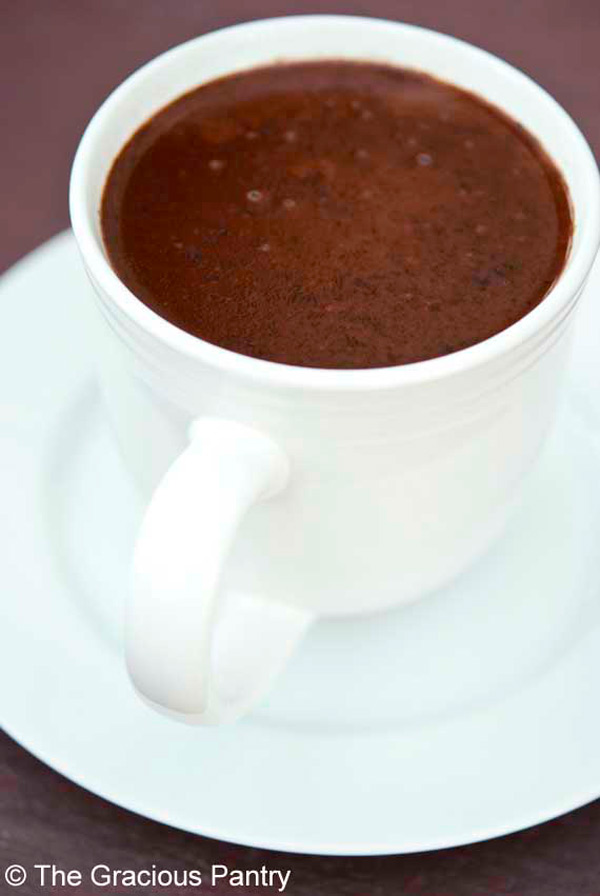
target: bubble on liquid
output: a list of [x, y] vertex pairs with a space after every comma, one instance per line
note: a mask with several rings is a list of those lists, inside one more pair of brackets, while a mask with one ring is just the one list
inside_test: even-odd
[[418, 142], [416, 138], [414, 137], [409, 137], [407, 141], [407, 145], [412, 148], [412, 147], [416, 147]]
[[514, 214], [514, 219], [520, 221], [521, 221], [525, 220], [527, 216], [522, 210], [518, 211]]
[[470, 139], [466, 139], [464, 142], [464, 147], [469, 150], [474, 148], [474, 141]]
[[372, 190], [368, 189], [364, 189], [361, 193], [361, 197], [364, 199], [371, 199], [373, 195], [373, 194]]
[[362, 105], [360, 101], [356, 99], [353, 99], [350, 104], [351, 108], [356, 111], [357, 111], [361, 108], [361, 104]]
[[372, 120], [374, 116], [372, 111], [368, 109], [364, 109], [361, 114], [361, 118], [365, 121], [367, 121]]
[[180, 241], [173, 241], [173, 246], [178, 249], [182, 249], [183, 247], [183, 243]]
[[475, 233], [478, 235], [482, 235], [486, 233], [488, 229], [486, 225], [482, 224], [478, 224], [475, 228]]
[[258, 247], [259, 251], [267, 253], [270, 252], [271, 247], [269, 243], [268, 242], [264, 242]]
[[225, 167], [225, 161], [221, 159], [211, 159], [208, 164], [210, 170], [217, 172], [222, 171]]
[[256, 140], [259, 136], [258, 132], [257, 132], [253, 130], [249, 130], [245, 132], [245, 139], [250, 140], [248, 141]]
[[335, 99], [331, 98], [327, 98], [329, 99], [326, 99], [324, 104], [326, 108], [331, 109], [335, 107], [336, 103]]
[[369, 151], [363, 148], [359, 148], [356, 152], [355, 154], [357, 159], [361, 160], [365, 160], [369, 158]]
[[427, 153], [419, 153], [416, 158], [418, 166], [425, 167], [431, 166], [433, 159], [431, 155]]
[[289, 210], [295, 208], [297, 203], [294, 199], [290, 198], [285, 198], [282, 203], [283, 207]]
[[246, 192], [246, 197], [249, 202], [256, 204], [261, 202], [265, 199], [265, 195], [262, 191], [255, 189]]
[[283, 136], [285, 141], [288, 143], [295, 143], [298, 137], [297, 133], [294, 129], [285, 131]]

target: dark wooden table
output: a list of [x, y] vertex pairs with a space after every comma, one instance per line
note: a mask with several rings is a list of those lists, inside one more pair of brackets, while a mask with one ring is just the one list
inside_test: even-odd
[[[241, 20], [294, 13], [341, 12], [394, 18], [429, 26], [479, 44], [522, 68], [552, 92], [581, 124], [597, 154], [600, 150], [600, 0], [383, 0], [312, 2], [305, 0], [76, 0], [5, 0], [0, 3], [0, 109], [4, 119], [0, 142], [0, 268], [5, 268], [46, 238], [68, 225], [66, 196], [69, 168], [76, 144], [85, 124], [105, 95], [139, 64], [171, 46], [196, 35]], [[382, 896], [400, 894], [427, 896], [600, 896], [600, 800], [554, 822], [488, 843], [421, 855], [351, 859], [292, 856], [233, 846], [181, 833], [135, 816], [85, 792], [38, 762], [6, 736], [0, 736], [0, 893], [115, 893], [113, 889], [82, 887], [43, 888], [29, 882], [17, 891], [4, 884], [3, 872], [6, 865], [51, 863], [84, 871], [101, 862], [116, 868], [208, 868], [215, 862], [242, 869], [281, 868], [293, 871], [286, 893], [337, 896]], [[189, 891], [221, 894], [277, 892], [269, 888], [232, 888], [226, 885]], [[119, 893], [168, 892], [161, 890], [128, 888]]]

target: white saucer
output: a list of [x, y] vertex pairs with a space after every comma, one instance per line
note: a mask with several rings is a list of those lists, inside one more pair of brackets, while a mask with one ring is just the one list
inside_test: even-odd
[[183, 727], [148, 710], [132, 693], [121, 662], [119, 629], [128, 562], [141, 509], [113, 447], [93, 381], [89, 291], [71, 235], [62, 234], [22, 261], [0, 282], [0, 435], [0, 565], [3, 589], [0, 635], [0, 716], [8, 733], [42, 760], [86, 788], [130, 810], [197, 834], [272, 849], [329, 854], [374, 854], [419, 851], [467, 843], [514, 831], [570, 810], [600, 795], [600, 370], [596, 363], [600, 325], [599, 289], [583, 309], [561, 418], [510, 530], [492, 552], [453, 587], [404, 610], [360, 620], [322, 623], [309, 636], [268, 702], [252, 718], [227, 729], [207, 730]]

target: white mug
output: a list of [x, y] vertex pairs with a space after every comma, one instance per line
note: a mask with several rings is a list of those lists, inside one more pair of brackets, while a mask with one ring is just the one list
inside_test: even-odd
[[[262, 696], [313, 619], [371, 612], [412, 601], [447, 583], [487, 548], [503, 527], [552, 420], [574, 312], [600, 241], [600, 191], [597, 167], [583, 136], [563, 109], [528, 77], [491, 55], [453, 38], [412, 26], [372, 19], [337, 16], [304, 16], [253, 22], [200, 37], [161, 55], [128, 78], [104, 103], [84, 133], [73, 167], [70, 198], [73, 229], [105, 323], [99, 347], [99, 371], [108, 409], [123, 456], [147, 496], [148, 506], [136, 545], [126, 630], [127, 665], [136, 689], [156, 708], [189, 722], [217, 723], [241, 716]], [[123, 285], [107, 260], [98, 220], [102, 189], [112, 162], [133, 132], [170, 101], [210, 79], [277, 60], [313, 60], [322, 58], [364, 59], [416, 68], [479, 94], [518, 120], [541, 141], [568, 183], [574, 216], [573, 244], [564, 271], [544, 300], [521, 320], [486, 341], [444, 357], [396, 367], [360, 370], [311, 369], [257, 360], [202, 341], [156, 315]]]

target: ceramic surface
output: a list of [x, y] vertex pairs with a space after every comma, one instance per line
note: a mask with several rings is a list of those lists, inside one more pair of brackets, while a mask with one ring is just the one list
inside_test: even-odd
[[600, 278], [594, 273], [586, 290], [559, 419], [506, 534], [453, 586], [411, 606], [366, 617], [316, 623], [264, 705], [240, 723], [212, 730], [176, 725], [143, 706], [130, 687], [122, 659], [123, 585], [144, 506], [116, 450], [95, 385], [92, 366], [89, 285], [80, 267], [72, 236], [62, 235], [28, 257], [0, 282], [1, 348], [0, 357], [0, 474], [3, 505], [0, 517], [0, 563], [3, 585], [0, 625], [0, 716], [5, 730], [38, 757], [84, 787], [135, 812], [202, 835], [274, 849], [327, 854], [375, 854], [426, 850], [466, 843], [510, 832], [565, 812], [600, 795], [600, 567], [597, 549], [600, 538], [600, 371], [599, 366]]
[[[83, 137], [73, 169], [70, 204], [74, 231], [106, 325], [97, 346], [104, 395], [125, 460], [151, 501], [137, 543], [126, 639], [128, 667], [139, 690], [153, 703], [193, 722], [223, 722], [248, 710], [268, 686], [315, 615], [345, 616], [412, 602], [450, 582], [488, 548], [508, 519], [552, 420], [575, 307], [600, 240], [600, 196], [597, 167], [583, 136], [560, 106], [526, 76], [491, 55], [448, 36], [396, 23], [350, 17], [306, 16], [251, 23], [204, 36], [172, 50], [133, 74], [102, 106]], [[400, 367], [362, 371], [313, 370], [259, 361], [218, 348], [175, 328], [138, 301], [118, 279], [103, 255], [98, 219], [101, 191], [108, 169], [124, 140], [160, 106], [207, 79], [279, 58], [300, 59], [327, 57], [367, 58], [416, 67], [470, 89], [502, 107], [537, 136], [564, 173], [574, 202], [575, 232], [568, 264], [549, 296], [524, 319], [483, 343], [446, 357]], [[230, 607], [225, 619], [218, 611], [225, 596]]]

